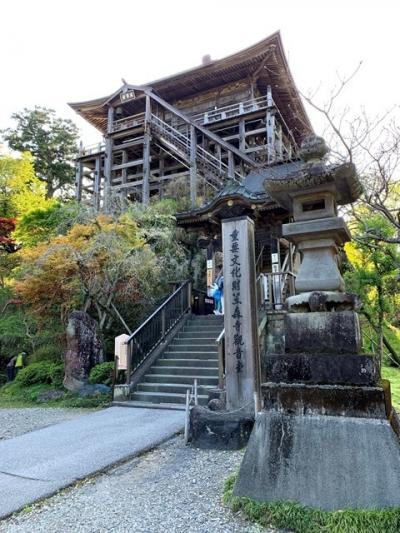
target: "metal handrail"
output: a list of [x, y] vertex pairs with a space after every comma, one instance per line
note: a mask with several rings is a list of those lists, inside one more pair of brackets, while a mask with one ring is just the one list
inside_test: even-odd
[[129, 348], [128, 366], [127, 373], [127, 383], [129, 383], [131, 374], [138, 369], [158, 345], [164, 341], [167, 335], [185, 314], [190, 310], [191, 304], [191, 282], [185, 281], [130, 335], [126, 342]]
[[[273, 272], [262, 274], [257, 278], [257, 286], [258, 308], [268, 307], [270, 309], [282, 309], [286, 299], [286, 295], [285, 291], [287, 291], [289, 296], [294, 295], [295, 291], [294, 281], [297, 275], [288, 269], [283, 271]], [[267, 277], [267, 289], [262, 282], [262, 276]]]
[[218, 366], [219, 370], [218, 377], [218, 386], [220, 389], [224, 389], [225, 367], [225, 329], [223, 329], [215, 341], [217, 346], [218, 354]]

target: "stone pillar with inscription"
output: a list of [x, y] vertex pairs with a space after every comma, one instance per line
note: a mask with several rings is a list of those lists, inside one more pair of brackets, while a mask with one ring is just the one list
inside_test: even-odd
[[254, 412], [254, 392], [258, 395], [260, 379], [259, 372], [259, 358], [257, 336], [256, 279], [255, 264], [254, 223], [248, 216], [222, 220], [223, 257], [225, 313], [224, 323], [225, 327], [225, 347], [226, 401], [228, 410], [242, 409], [247, 412]]

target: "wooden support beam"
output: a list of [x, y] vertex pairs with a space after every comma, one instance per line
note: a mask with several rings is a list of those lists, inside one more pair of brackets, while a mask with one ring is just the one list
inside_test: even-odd
[[104, 208], [105, 212], [109, 212], [110, 208], [111, 198], [111, 183], [112, 163], [113, 155], [112, 151], [113, 147], [113, 140], [110, 136], [112, 129], [113, 120], [114, 114], [114, 110], [111, 105], [108, 109], [108, 116], [107, 135], [105, 141], [105, 152], [104, 175]]
[[283, 157], [283, 139], [282, 126], [279, 124], [277, 124], [277, 132], [276, 151], [278, 160], [282, 161]]
[[146, 106], [145, 117], [144, 132], [143, 155], [143, 174], [142, 197], [142, 203], [146, 205], [149, 203], [150, 195], [150, 190], [149, 186], [150, 178], [150, 149], [151, 137], [150, 133], [151, 123], [151, 102], [150, 97], [146, 94]]
[[[125, 183], [126, 183], [127, 175], [127, 167], [125, 166], [122, 168], [122, 182]], [[122, 155], [122, 163], [124, 166], [128, 161], [128, 156], [126, 150], [123, 150]]]
[[240, 119], [239, 124], [239, 147], [240, 151], [244, 152], [246, 148], [246, 143], [245, 139], [246, 135], [245, 126], [245, 121], [244, 119]]
[[275, 115], [273, 110], [269, 108], [266, 115], [266, 126], [267, 146], [267, 150], [268, 164], [272, 164], [275, 160]]
[[219, 163], [219, 168], [221, 171], [222, 153], [221, 146], [220, 144], [216, 144], [215, 146], [216, 152], [215, 157], [218, 159]]
[[76, 172], [76, 199], [79, 203], [80, 202], [82, 197], [82, 185], [83, 169], [83, 165], [81, 161], [79, 161], [78, 163], [77, 161]]
[[101, 173], [101, 156], [96, 157], [95, 168], [94, 182], [93, 201], [93, 206], [95, 210], [99, 210], [100, 204], [100, 195]]
[[193, 206], [196, 204], [197, 196], [197, 161], [196, 157], [197, 151], [197, 138], [195, 126], [191, 125], [190, 128], [190, 201]]
[[122, 151], [128, 148], [143, 144], [143, 136], [136, 138], [133, 140], [129, 140], [128, 142], [124, 142], [118, 145], [114, 144], [114, 149], [113, 147], [114, 153], [121, 151]]
[[235, 163], [233, 153], [230, 151], [228, 151], [228, 177], [230, 180], [234, 179], [235, 175]]
[[[138, 166], [143, 165], [144, 162], [143, 157], [142, 159], [138, 159], [134, 161], [129, 161], [131, 162], [124, 163], [117, 165], [113, 165], [111, 170], [113, 171], [122, 170], [125, 168], [129, 168]], [[150, 155], [149, 159], [150, 163], [152, 159]]]

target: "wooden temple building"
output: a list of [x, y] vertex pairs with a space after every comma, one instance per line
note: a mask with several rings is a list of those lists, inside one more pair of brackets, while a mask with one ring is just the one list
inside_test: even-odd
[[[256, 252], [258, 272], [276, 273], [293, 270], [294, 252], [281, 237], [280, 227], [290, 214], [275, 203], [265, 192], [264, 181], [270, 177], [284, 176], [299, 166], [299, 146], [312, 129], [286, 60], [279, 31], [253, 46], [220, 60], [212, 60], [207, 55], [198, 67], [140, 86], [124, 83], [114, 94], [89, 101], [69, 104], [73, 109], [104, 135], [104, 143], [81, 148], [77, 161], [76, 194], [78, 200], [92, 203], [96, 209], [112, 210], [113, 198], [121, 197], [146, 204], [153, 198], [167, 197], [178, 190], [180, 196], [186, 195], [190, 211], [177, 216], [178, 224], [190, 230], [197, 231], [210, 259], [220, 247], [220, 222], [223, 217], [247, 214], [256, 222]], [[270, 279], [270, 295], [274, 279], [287, 288], [287, 282], [278, 276]], [[208, 281], [215, 275], [215, 262], [208, 272]]]
[[152, 196], [164, 197], [177, 181], [186, 184], [185, 189], [193, 205], [199, 204], [212, 197], [229, 179], [240, 183], [252, 170], [296, 159], [300, 142], [311, 128], [286, 60], [279, 31], [259, 43], [223, 59], [213, 61], [207, 55], [200, 66], [141, 86], [124, 83], [114, 94], [89, 101], [69, 104], [75, 111], [103, 134], [104, 143], [81, 148], [77, 162], [76, 193], [78, 200], [91, 201], [96, 208], [106, 208], [111, 196], [118, 194], [147, 204]]

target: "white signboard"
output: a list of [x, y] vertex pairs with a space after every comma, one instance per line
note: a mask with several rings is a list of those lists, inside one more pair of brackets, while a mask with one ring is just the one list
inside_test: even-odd
[[136, 97], [135, 92], [134, 90], [131, 90], [121, 93], [120, 98], [121, 102], [137, 98]]
[[127, 370], [128, 366], [128, 357], [129, 349], [127, 341], [130, 337], [126, 334], [122, 334], [115, 338], [115, 357], [119, 359], [117, 359], [117, 370]]

